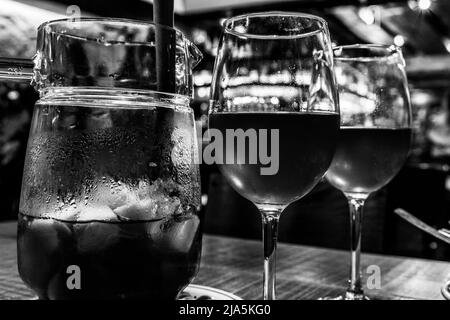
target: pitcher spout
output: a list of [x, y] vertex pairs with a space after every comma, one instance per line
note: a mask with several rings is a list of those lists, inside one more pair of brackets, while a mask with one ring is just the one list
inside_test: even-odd
[[200, 63], [203, 58], [203, 55], [196, 45], [191, 42], [192, 41], [186, 40], [189, 54], [189, 58], [191, 59], [191, 67], [194, 68]]

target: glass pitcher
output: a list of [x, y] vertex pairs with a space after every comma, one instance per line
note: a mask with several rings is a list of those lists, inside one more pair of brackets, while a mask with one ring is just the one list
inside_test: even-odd
[[[39, 91], [40, 97], [35, 106], [28, 143], [21, 194], [18, 227], [18, 265], [21, 278], [42, 299], [174, 299], [192, 280], [198, 271], [201, 249], [200, 188], [197, 145], [193, 112], [188, 105], [192, 91], [192, 69], [201, 58], [199, 51], [179, 31], [158, 25], [118, 19], [89, 19], [48, 21], [39, 27], [32, 82]], [[22, 80], [31, 75], [21, 67], [25, 65], [7, 69], [2, 76]], [[159, 92], [158, 74], [162, 71], [172, 84], [172, 93]], [[174, 61], [173, 67], [161, 68], [161, 51], [166, 59]], [[158, 49], [156, 38], [164, 35], [164, 47]]]

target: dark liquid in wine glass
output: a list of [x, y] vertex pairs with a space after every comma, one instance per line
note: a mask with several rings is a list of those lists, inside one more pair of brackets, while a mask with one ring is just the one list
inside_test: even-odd
[[339, 134], [339, 139], [335, 156], [326, 177], [332, 185], [345, 193], [362, 193], [367, 194], [376, 191], [388, 183], [399, 171], [407, 158], [409, 150], [411, 138], [411, 128], [405, 128], [391, 129], [383, 128], [342, 127]]
[[[279, 129], [279, 165], [278, 172], [273, 175], [262, 175], [260, 169], [269, 165], [247, 163], [243, 164], [223, 164], [219, 165], [220, 170], [234, 189], [244, 197], [257, 204], [279, 204], [286, 205], [301, 198], [311, 190], [324, 175], [330, 164], [334, 153], [339, 127], [339, 115], [335, 113], [305, 113], [283, 112], [274, 113], [254, 112], [241, 112], [237, 113], [216, 113], [210, 115], [209, 126], [222, 131], [222, 136], [226, 137], [226, 129], [253, 129], [257, 131], [261, 129], [268, 129], [268, 141], [270, 141], [270, 130]], [[250, 152], [248, 140], [245, 146], [246, 155]], [[236, 157], [237, 152], [235, 143], [234, 153]], [[272, 146], [268, 146], [269, 154]]]

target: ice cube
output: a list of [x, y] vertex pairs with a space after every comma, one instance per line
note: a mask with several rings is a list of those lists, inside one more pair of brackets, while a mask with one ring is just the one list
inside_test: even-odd
[[154, 184], [152, 184], [147, 181], [143, 180], [139, 181], [138, 186], [136, 193], [136, 194], [139, 199], [143, 199], [147, 198], [151, 195], [157, 192], [158, 185], [157, 187], [156, 182], [157, 181], [160, 179], [156, 180]]
[[119, 220], [116, 214], [109, 207], [105, 206], [86, 206], [81, 209], [77, 218], [78, 223], [79, 222], [86, 221], [94, 221], [115, 222], [119, 221]]
[[135, 199], [135, 200], [127, 204], [121, 206], [113, 210], [116, 216], [121, 220], [142, 221], [155, 219], [157, 215], [156, 216], [157, 210], [157, 204], [153, 200], [148, 198], [144, 200], [139, 200]]
[[109, 184], [102, 182], [98, 182], [97, 187], [90, 201], [94, 204], [105, 205], [110, 208], [114, 209], [128, 203], [131, 199], [135, 198], [133, 191], [125, 184], [117, 185], [113, 187]]
[[120, 227], [118, 223], [111, 223], [94, 221], [92, 222], [77, 224], [75, 227], [75, 233], [77, 240], [77, 248], [80, 254], [96, 254], [103, 251], [112, 249], [120, 240]]
[[180, 200], [176, 197], [171, 197], [173, 198], [162, 198], [158, 199], [157, 216], [160, 217], [167, 217], [175, 214], [176, 213], [180, 213], [181, 205], [181, 204]]
[[176, 218], [166, 221], [162, 227], [160, 223], [150, 224], [148, 232], [151, 234], [155, 244], [160, 250], [165, 252], [168, 251], [175, 252], [183, 254], [187, 254], [190, 250], [197, 235], [200, 220], [197, 215], [193, 215], [178, 222]]
[[117, 215], [107, 206], [103, 205], [89, 205], [87, 206], [83, 205], [74, 206], [66, 208], [59, 214], [59, 218], [68, 221], [84, 222], [95, 221], [115, 222], [119, 221]]
[[140, 181], [137, 189], [133, 192], [129, 192], [126, 201], [120, 206], [113, 208], [114, 213], [121, 219], [128, 220], [147, 220], [145, 221], [167, 217], [179, 212], [181, 201], [177, 196], [170, 196], [170, 193], [176, 188], [176, 184], [171, 180], [164, 181], [160, 179], [157, 179], [151, 184], [145, 181]]
[[47, 293], [38, 290], [45, 289], [52, 275], [61, 267], [60, 265], [64, 255], [66, 246], [70, 243], [72, 234], [70, 229], [64, 223], [51, 219], [36, 219], [31, 222], [19, 222], [18, 250], [18, 264], [20, 274], [23, 280], [35, 290], [36, 290], [40, 297], [45, 297]]

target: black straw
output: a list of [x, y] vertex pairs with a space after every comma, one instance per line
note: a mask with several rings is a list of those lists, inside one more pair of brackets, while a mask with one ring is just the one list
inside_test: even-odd
[[171, 29], [166, 28], [163, 26], [173, 27], [174, 23], [174, 0], [154, 0], [153, 5], [153, 12], [154, 22], [156, 25], [156, 61], [157, 83], [157, 90], [161, 92], [175, 93], [175, 68], [176, 36], [175, 32]]

